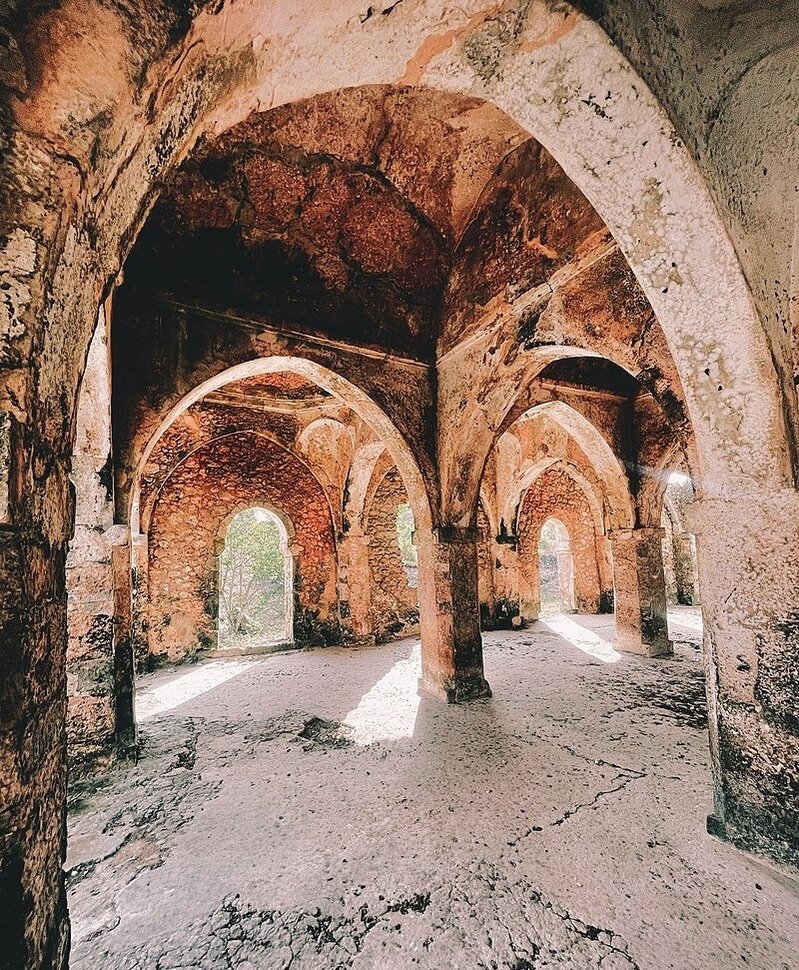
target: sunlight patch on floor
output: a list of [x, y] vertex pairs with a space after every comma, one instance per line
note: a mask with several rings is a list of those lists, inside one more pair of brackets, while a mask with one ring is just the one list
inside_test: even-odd
[[181, 705], [233, 678], [253, 666], [253, 661], [239, 661], [225, 660], [205, 664], [163, 685], [139, 692], [136, 699], [136, 715], [139, 722], [147, 721], [165, 712]]
[[699, 633], [703, 633], [703, 621], [701, 612], [690, 612], [674, 611], [668, 610], [668, 623], [681, 626]]
[[542, 624], [573, 646], [585, 653], [605, 663], [614, 663], [620, 660], [621, 656], [615, 649], [611, 643], [563, 614], [557, 614], [541, 620]]
[[420, 700], [418, 693], [418, 681], [421, 674], [421, 646], [416, 644], [408, 655], [398, 661], [361, 699], [357, 707], [346, 715], [342, 722], [352, 730], [351, 738], [356, 744], [368, 745], [381, 740], [389, 740], [413, 736]]

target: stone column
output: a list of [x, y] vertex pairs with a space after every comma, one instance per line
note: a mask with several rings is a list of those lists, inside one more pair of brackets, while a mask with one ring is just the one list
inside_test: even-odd
[[117, 745], [115, 665], [114, 651], [116, 612], [115, 581], [112, 557], [118, 527], [114, 525], [114, 500], [111, 476], [111, 383], [108, 332], [104, 314], [101, 310], [89, 351], [84, 379], [79, 395], [74, 449], [70, 475], [75, 491], [76, 511], [74, 529], [66, 562], [68, 643], [66, 660], [68, 701], [67, 712], [68, 755], [73, 778], [96, 769], [114, 757]]
[[799, 724], [796, 705], [799, 691], [799, 496], [794, 490], [727, 500], [705, 499], [693, 503], [688, 522], [696, 536], [703, 615], [711, 751], [714, 776], [714, 812], [708, 820], [709, 831], [745, 850], [760, 853], [799, 868]]
[[342, 626], [348, 627], [356, 640], [369, 639], [373, 634], [373, 625], [371, 595], [371, 574], [369, 560], [369, 537], [357, 528], [350, 528], [341, 535], [338, 550], [340, 570], [340, 598]]
[[419, 688], [450, 703], [490, 696], [491, 692], [484, 676], [478, 590], [477, 529], [447, 526], [435, 529], [428, 535], [417, 534], [417, 546], [419, 554], [419, 595], [422, 635], [422, 675]]
[[137, 742], [137, 732], [135, 712], [135, 672], [132, 619], [133, 599], [131, 545], [128, 527], [118, 525], [108, 535], [112, 543], [111, 554], [114, 594], [114, 614], [113, 637], [115, 730], [117, 748], [120, 754], [125, 755], [134, 750]]
[[674, 564], [677, 603], [683, 605], [698, 605], [700, 601], [698, 593], [695, 571], [695, 550], [691, 535], [685, 532], [679, 533], [675, 532], [673, 536]]
[[523, 624], [537, 621], [540, 613], [540, 561], [536, 544], [533, 550], [525, 550], [526, 554], [518, 570], [519, 606]]
[[600, 586], [599, 613], [605, 614], [614, 613], [614, 599], [613, 566], [611, 544], [606, 533], [596, 533], [596, 544]]
[[616, 646], [617, 650], [650, 656], [666, 655], [672, 653], [672, 644], [668, 637], [666, 592], [661, 540], [664, 534], [662, 528], [640, 528], [632, 530], [621, 530], [610, 533], [614, 571], [616, 629]]
[[496, 560], [496, 618], [499, 627], [519, 628], [522, 624], [522, 617], [520, 599], [519, 536], [505, 533], [498, 536], [492, 545]]
[[149, 652], [148, 632], [149, 628], [149, 543], [147, 534], [139, 534], [131, 536], [132, 600], [132, 617], [131, 621], [134, 669], [146, 669]]
[[202, 622], [197, 624], [197, 640], [202, 643], [203, 649], [209, 652], [214, 651], [220, 648], [220, 619], [221, 609], [220, 604], [222, 593], [220, 586], [220, 562], [225, 550], [225, 537], [218, 537], [214, 540], [212, 561], [204, 582], [206, 603], [205, 617]]

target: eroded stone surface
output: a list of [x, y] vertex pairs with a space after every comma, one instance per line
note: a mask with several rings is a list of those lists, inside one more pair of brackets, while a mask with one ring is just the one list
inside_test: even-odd
[[[476, 666], [475, 596], [462, 588], [477, 577], [471, 541], [482, 471], [511, 400], [563, 345], [606, 353], [638, 375], [669, 414], [690, 419], [701, 495], [696, 524], [708, 635], [707, 664], [718, 828], [740, 844], [796, 863], [796, 726], [797, 452], [794, 186], [796, 75], [795, 5], [654, 2], [570, 4], [404, 1], [367, 7], [356, 0], [320, 6], [277, 0], [266, 24], [261, 0], [206, 3], [68, 0], [55, 4], [8, 4], [0, 16], [2, 187], [0, 274], [0, 401], [9, 421], [10, 460], [0, 462], [0, 491], [9, 493], [0, 536], [2, 820], [2, 919], [8, 959], [23, 966], [62, 965], [68, 932], [59, 873], [65, 777], [66, 548], [75, 514], [69, 479], [77, 396], [99, 304], [113, 286], [156, 197], [196, 146], [287, 103], [350, 87], [357, 93], [325, 94], [320, 128], [299, 133], [291, 105], [279, 117], [278, 150], [241, 159], [240, 173], [255, 184], [234, 197], [243, 211], [231, 214], [224, 193], [211, 191], [207, 213], [221, 230], [235, 216], [240, 235], [305, 284], [308, 303], [347, 325], [347, 309], [362, 310], [369, 338], [388, 336], [425, 360], [413, 363], [359, 355], [258, 330], [225, 305], [220, 328], [178, 306], [147, 307], [132, 327], [114, 379], [130, 375], [139, 395], [122, 423], [123, 471], [127, 476], [167, 410], [226, 367], [275, 353], [302, 355], [351, 381], [391, 418], [381, 433], [410, 446], [419, 465], [410, 492], [432, 495], [433, 517], [467, 539], [459, 545], [424, 535], [421, 566], [460, 567], [456, 589], [443, 577], [419, 590], [429, 657], [453, 654], [453, 631], [464, 636], [467, 665]], [[497, 294], [472, 342], [432, 368], [435, 333], [421, 325], [436, 318], [426, 300], [440, 264], [430, 239], [463, 226], [497, 155], [515, 147], [519, 131], [544, 145], [619, 244], [586, 254], [531, 291], [517, 292], [532, 258], [558, 262], [539, 233], [508, 230], [531, 251], [507, 253], [513, 287], [487, 267]], [[325, 230], [324, 211], [304, 195], [309, 182], [349, 229], [329, 245], [304, 249], [303, 227]], [[639, 449], [639, 464], [664, 469], [663, 436], [647, 403], [636, 416], [656, 445]], [[266, 288], [285, 318], [315, 326], [279, 273]], [[615, 326], [614, 307], [640, 306], [643, 293], [658, 323], [644, 313], [605, 343], [591, 321]], [[332, 142], [345, 164], [373, 155], [367, 171], [342, 174], [322, 155]], [[460, 102], [463, 113], [408, 113], [408, 101]], [[361, 95], [376, 84], [400, 91], [389, 113]], [[656, 490], [635, 496], [635, 513], [660, 524]], [[411, 253], [420, 257], [423, 306], [411, 270]], [[285, 147], [301, 147], [301, 159], [281, 156]], [[148, 354], [156, 360], [157, 381], [147, 374]], [[454, 603], [466, 618], [445, 618]], [[335, 205], [354, 188], [351, 205]]]
[[[631, 656], [604, 663], [540, 624], [528, 631], [487, 635], [486, 662], [496, 696], [469, 707], [441, 707], [416, 695], [412, 641], [366, 650], [310, 651], [244, 663], [235, 677], [146, 721], [139, 765], [117, 771], [98, 792], [85, 792], [71, 814], [68, 874], [74, 925], [73, 966], [343, 967], [663, 967], [696, 965], [725, 968], [742, 961], [774, 970], [791, 966], [799, 897], [778, 875], [706, 836], [700, 818], [711, 794], [695, 610], [673, 613], [672, 636], [681, 643], [676, 659], [661, 663]], [[147, 677], [140, 696], [169, 704], [166, 692], [188, 674], [185, 669]], [[584, 635], [612, 641], [612, 619], [567, 618]], [[384, 731], [364, 746], [364, 717]], [[394, 716], [375, 721], [382, 699]]]

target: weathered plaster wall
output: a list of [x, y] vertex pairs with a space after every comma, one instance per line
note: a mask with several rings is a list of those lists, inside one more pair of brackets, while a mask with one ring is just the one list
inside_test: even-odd
[[[594, 26], [563, 5], [520, 4], [487, 14], [478, 0], [455, 6], [401, 3], [367, 19], [355, 1], [309, 9], [295, 2], [277, 2], [265, 36], [262, 0], [239, 0], [234, 4], [118, 3], [67, 0], [59, 4], [21, 4], [3, 13], [2, 80], [2, 286], [0, 407], [13, 415], [7, 515], [0, 516], [0, 630], [13, 649], [3, 652], [0, 703], [4, 790], [12, 821], [3, 829], [3, 915], [10, 958], [23, 967], [62, 965], [69, 935], [59, 864], [62, 855], [66, 618], [64, 563], [73, 510], [68, 481], [77, 391], [99, 303], [116, 276], [162, 181], [203, 131], [224, 130], [262, 103], [274, 104], [357, 83], [421, 81], [487, 97], [541, 137], [601, 211], [649, 298], [677, 359], [709, 488], [696, 517], [708, 633], [708, 672], [718, 817], [731, 839], [796, 862], [795, 780], [782, 769], [798, 759], [794, 716], [798, 513], [780, 415], [794, 395], [783, 353], [768, 351], [736, 263], [690, 159], [640, 78]], [[711, 178], [732, 160], [722, 193], [739, 250], [775, 349], [785, 332], [790, 249], [785, 187], [795, 184], [795, 111], [794, 4], [719, 12], [709, 19], [692, 4], [618, 3], [606, 23], [676, 117], [701, 119], [707, 138], [687, 138]], [[443, 381], [441, 423], [457, 426], [487, 455], [492, 437], [463, 416], [455, 376], [476, 373], [470, 357]], [[415, 441], [413, 430], [424, 427], [420, 399], [432, 408], [431, 380], [425, 392], [392, 408], [437, 491], [431, 440]], [[169, 374], [177, 399], [214, 367], [207, 361]], [[520, 349], [514, 339], [499, 347], [491, 334], [475, 354], [493, 364]], [[364, 382], [385, 400], [392, 375], [380, 363]], [[148, 343], [144, 330], [130, 345], [129, 364]], [[441, 476], [457, 490], [458, 462]], [[480, 474], [464, 509], [473, 515]], [[164, 361], [174, 360], [168, 341], [158, 347]], [[464, 511], [445, 499], [455, 521]], [[217, 353], [236, 340], [219, 338]], [[783, 378], [776, 388], [773, 357]]]
[[773, 346], [784, 384], [786, 409], [796, 437], [796, 396], [792, 381], [799, 365], [799, 346], [796, 308], [797, 222], [799, 139], [793, 120], [799, 109], [799, 3], [793, 0], [774, 4], [760, 0], [732, 4], [677, 0], [591, 0], [586, 6], [655, 92], [699, 164], [734, 243]]
[[366, 524], [368, 539], [368, 554], [372, 585], [371, 594], [373, 631], [378, 641], [416, 631], [419, 619], [418, 592], [409, 583], [400, 550], [396, 523], [398, 506], [407, 503], [407, 494], [397, 469], [392, 469], [383, 478], [375, 492], [367, 513]]
[[224, 523], [237, 510], [262, 504], [279, 510], [289, 519], [294, 529], [293, 545], [295, 566], [295, 636], [298, 642], [318, 644], [337, 640], [340, 632], [337, 612], [335, 544], [330, 509], [322, 488], [305, 466], [281, 447], [253, 432], [222, 438], [192, 453], [168, 478], [155, 505], [149, 536], [148, 602], [146, 607], [150, 662], [173, 661], [191, 657], [216, 643], [216, 622], [219, 542]]

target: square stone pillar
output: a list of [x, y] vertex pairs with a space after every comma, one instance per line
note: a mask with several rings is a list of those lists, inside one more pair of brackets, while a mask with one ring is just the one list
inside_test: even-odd
[[492, 544], [492, 550], [495, 556], [496, 598], [496, 619], [498, 627], [503, 629], [506, 624], [509, 628], [518, 628], [522, 626], [522, 614], [520, 596], [519, 537], [511, 534], [502, 534], [496, 538]]
[[128, 527], [118, 525], [109, 531], [114, 592], [113, 654], [114, 680], [115, 732], [118, 752], [123, 755], [133, 752], [137, 743], [137, 729], [135, 713], [135, 671], [133, 637], [133, 598], [131, 541]]
[[134, 668], [138, 670], [146, 669], [149, 653], [149, 540], [147, 534], [138, 534], [131, 537], [132, 597], [132, 616], [131, 621], [133, 658]]
[[621, 530], [610, 533], [614, 573], [616, 630], [615, 646], [619, 650], [651, 657], [672, 654], [672, 644], [668, 636], [666, 587], [661, 542], [664, 532], [661, 528], [640, 528], [632, 530]]
[[339, 562], [339, 587], [340, 611], [342, 626], [349, 629], [354, 639], [360, 641], [373, 637], [372, 601], [371, 594], [372, 579], [369, 558], [369, 537], [358, 529], [350, 528], [339, 536], [338, 552]]
[[799, 719], [796, 712], [799, 693], [799, 493], [789, 490], [723, 499], [696, 500], [689, 513], [689, 526], [696, 535], [704, 630], [704, 644], [711, 752], [714, 778], [714, 811], [707, 821], [709, 831], [742, 849], [763, 854], [799, 870]]
[[417, 546], [419, 554], [419, 594], [422, 646], [422, 675], [419, 689], [451, 703], [491, 696], [490, 688], [484, 676], [478, 589], [477, 530], [446, 526], [436, 529], [427, 536], [417, 533]]
[[695, 553], [693, 537], [688, 533], [675, 533], [673, 537], [675, 584], [678, 604], [685, 605], [698, 605], [700, 601], [698, 586], [698, 581], [695, 569]]

